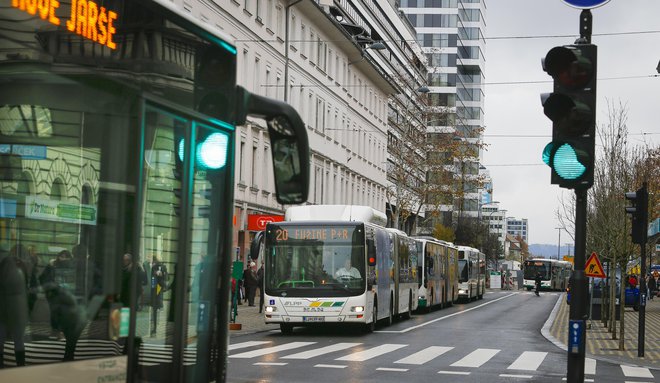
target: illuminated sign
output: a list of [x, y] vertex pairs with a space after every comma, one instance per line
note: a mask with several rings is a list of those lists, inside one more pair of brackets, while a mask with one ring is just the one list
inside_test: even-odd
[[248, 217], [248, 231], [260, 231], [265, 230], [267, 224], [273, 222], [280, 222], [284, 220], [284, 216], [280, 215], [265, 215], [250, 214]]
[[61, 201], [45, 199], [32, 196], [25, 196], [25, 218], [53, 221], [92, 225], [96, 225], [97, 211], [96, 207], [91, 205], [66, 203]]
[[332, 241], [351, 241], [355, 227], [277, 227], [269, 233], [275, 241], [278, 242], [293, 240], [309, 240]]
[[[116, 43], [112, 40], [116, 32], [115, 23], [118, 17], [117, 13], [102, 6], [99, 6], [96, 2], [88, 0], [71, 0], [70, 12], [69, 19], [65, 21], [66, 29], [83, 37], [112, 49], [116, 49]], [[60, 7], [60, 1], [56, 0], [12, 0], [12, 6], [31, 15], [36, 15], [54, 25], [58, 26], [62, 25], [60, 18], [55, 14]]]

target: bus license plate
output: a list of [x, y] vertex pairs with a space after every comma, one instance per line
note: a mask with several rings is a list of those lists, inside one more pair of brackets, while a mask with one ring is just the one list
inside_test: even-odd
[[303, 317], [303, 322], [324, 322], [324, 320], [325, 318], [321, 316], [315, 316], [313, 317]]

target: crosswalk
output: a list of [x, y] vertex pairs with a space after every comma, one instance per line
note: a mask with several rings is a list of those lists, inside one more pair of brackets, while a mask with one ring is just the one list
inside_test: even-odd
[[[46, 341], [26, 342], [26, 361], [28, 365], [62, 362], [65, 350], [65, 341], [61, 340], [44, 340]], [[75, 353], [75, 360], [80, 360], [116, 356], [123, 354], [123, 346], [114, 341], [91, 339], [82, 339], [77, 342]], [[139, 352], [138, 364], [144, 366], [154, 366], [172, 362], [172, 345], [149, 343], [142, 343]], [[184, 351], [184, 365], [195, 365], [197, 358], [197, 349], [193, 346], [187, 346]], [[4, 359], [10, 367], [15, 365], [14, 342], [6, 342]], [[247, 347], [261, 344], [262, 342], [247, 343]]]
[[[507, 354], [503, 349], [487, 348], [479, 348], [468, 350], [447, 345], [437, 345], [420, 348], [413, 345], [393, 343], [387, 343], [366, 347], [363, 343], [343, 342], [326, 345], [315, 342], [290, 342], [279, 344], [267, 341], [251, 341], [231, 344], [229, 348], [229, 360], [254, 360], [253, 365], [286, 366], [297, 361], [310, 361], [316, 358], [324, 357], [322, 363], [306, 364], [321, 369], [345, 369], [353, 362], [377, 361], [382, 358], [392, 366], [376, 363], [375, 370], [395, 373], [408, 371], [417, 366], [428, 366], [439, 367], [438, 374], [451, 375], [469, 375], [491, 363], [499, 367], [504, 359], [508, 360], [505, 370], [500, 373], [500, 377], [531, 379], [537, 374], [548, 372], [557, 373], [557, 358], [549, 358], [548, 352], [530, 350]], [[625, 379], [641, 379], [637, 382], [653, 382], [655, 378], [654, 373], [648, 368], [624, 365], [615, 366]], [[585, 374], [592, 382], [599, 369], [597, 359], [585, 358]], [[260, 361], [261, 356], [269, 362]], [[544, 370], [544, 363], [549, 366]], [[497, 363], [492, 362], [499, 357]], [[328, 357], [333, 361], [328, 363]]]

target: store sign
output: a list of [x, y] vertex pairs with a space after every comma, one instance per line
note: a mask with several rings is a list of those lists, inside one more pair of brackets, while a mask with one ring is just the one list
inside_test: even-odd
[[38, 145], [30, 145], [8, 144], [0, 144], [0, 154], [12, 154], [20, 156], [23, 159], [32, 159], [36, 160], [41, 159], [47, 159], [47, 147]]
[[96, 207], [91, 205], [65, 203], [61, 201], [45, 199], [31, 196], [25, 196], [25, 217], [27, 218], [61, 222], [92, 225], [96, 225], [97, 213]]
[[278, 215], [265, 215], [250, 214], [248, 217], [248, 231], [261, 231], [265, 230], [267, 224], [271, 222], [280, 222], [284, 220], [284, 216]]
[[116, 49], [116, 44], [113, 39], [116, 32], [115, 24], [118, 17], [117, 13], [102, 6], [99, 6], [96, 2], [88, 0], [71, 0], [70, 10], [68, 19], [63, 21], [56, 14], [63, 14], [59, 11], [60, 5], [60, 1], [56, 0], [12, 0], [12, 6], [31, 15], [37, 15], [43, 20], [57, 26], [65, 26], [68, 31], [79, 35], [98, 44], [106, 46], [111, 49]]

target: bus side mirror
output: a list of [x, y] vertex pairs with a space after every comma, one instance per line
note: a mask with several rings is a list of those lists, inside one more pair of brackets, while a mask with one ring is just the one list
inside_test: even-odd
[[250, 258], [254, 260], [258, 260], [261, 255], [262, 249], [263, 249], [263, 245], [264, 235], [265, 231], [260, 231], [255, 234], [255, 236], [251, 242], [250, 247]]
[[251, 116], [266, 119], [271, 144], [276, 196], [277, 201], [281, 204], [297, 204], [305, 202], [308, 198], [309, 184], [309, 147], [307, 133], [301, 118], [295, 110], [287, 103], [253, 94], [242, 87], [237, 85], [237, 109], [236, 124], [241, 125], [245, 124], [247, 116]]

